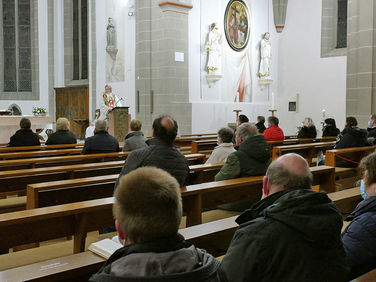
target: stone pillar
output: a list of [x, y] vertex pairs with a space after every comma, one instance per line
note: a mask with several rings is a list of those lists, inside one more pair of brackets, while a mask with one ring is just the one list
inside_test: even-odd
[[[178, 121], [180, 133], [191, 133], [191, 128], [192, 108], [189, 102], [188, 63], [188, 19], [189, 5], [180, 5], [175, 9], [166, 9], [166, 5], [161, 5], [156, 1], [149, 0], [147, 1], [136, 1], [136, 117], [143, 121], [143, 131], [147, 134], [151, 134], [151, 127], [153, 119], [162, 114], [169, 114]], [[183, 61], [175, 57], [176, 55], [183, 57]]]
[[374, 82], [376, 82], [376, 32], [376, 22], [373, 20], [376, 15], [376, 0], [349, 0], [348, 5], [348, 36], [347, 75], [347, 84], [346, 107], [346, 112], [347, 116], [356, 116], [360, 127], [366, 127], [369, 115], [376, 112], [376, 91]]

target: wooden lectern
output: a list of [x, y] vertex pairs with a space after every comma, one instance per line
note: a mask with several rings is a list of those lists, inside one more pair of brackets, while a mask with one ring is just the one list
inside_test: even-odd
[[120, 142], [124, 141], [124, 137], [125, 137], [129, 130], [129, 121], [130, 117], [128, 113], [128, 111], [129, 107], [115, 107], [114, 109], [108, 112], [107, 116], [107, 120], [109, 128], [108, 133], [113, 136]]

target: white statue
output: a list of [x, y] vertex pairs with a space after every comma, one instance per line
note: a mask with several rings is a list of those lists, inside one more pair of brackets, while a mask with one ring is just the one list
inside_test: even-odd
[[117, 41], [116, 38], [116, 28], [114, 22], [113, 24], [113, 20], [110, 16], [108, 19], [107, 32], [107, 47], [111, 47], [116, 48]]
[[272, 58], [271, 49], [272, 47], [270, 41], [269, 42], [270, 36], [269, 32], [266, 32], [263, 37], [260, 44], [260, 55], [261, 53], [260, 67], [258, 75], [260, 79], [265, 80], [271, 80], [270, 68], [271, 66], [271, 56]]
[[116, 107], [120, 107], [122, 106], [121, 101], [122, 99], [112, 92], [112, 86], [110, 85], [106, 85], [105, 87], [105, 91], [102, 96], [103, 98], [101, 108], [101, 118], [99, 119], [103, 119], [107, 118], [107, 113]]
[[210, 31], [208, 35], [208, 39], [206, 43], [206, 50], [208, 53], [208, 58], [207, 69], [209, 73], [212, 73], [218, 71], [220, 67], [221, 46], [222, 42], [222, 36], [218, 29], [218, 27], [217, 23], [212, 23], [210, 27]]

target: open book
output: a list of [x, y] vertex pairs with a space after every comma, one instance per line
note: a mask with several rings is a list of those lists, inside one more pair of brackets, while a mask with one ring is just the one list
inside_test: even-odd
[[112, 239], [104, 239], [102, 240], [91, 244], [88, 249], [94, 253], [98, 255], [107, 259], [118, 249], [124, 246]]

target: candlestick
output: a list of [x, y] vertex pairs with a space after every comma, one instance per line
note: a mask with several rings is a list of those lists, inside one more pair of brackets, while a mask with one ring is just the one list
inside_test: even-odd
[[272, 116], [274, 116], [274, 112], [278, 111], [274, 109], [268, 111], [272, 113]]

